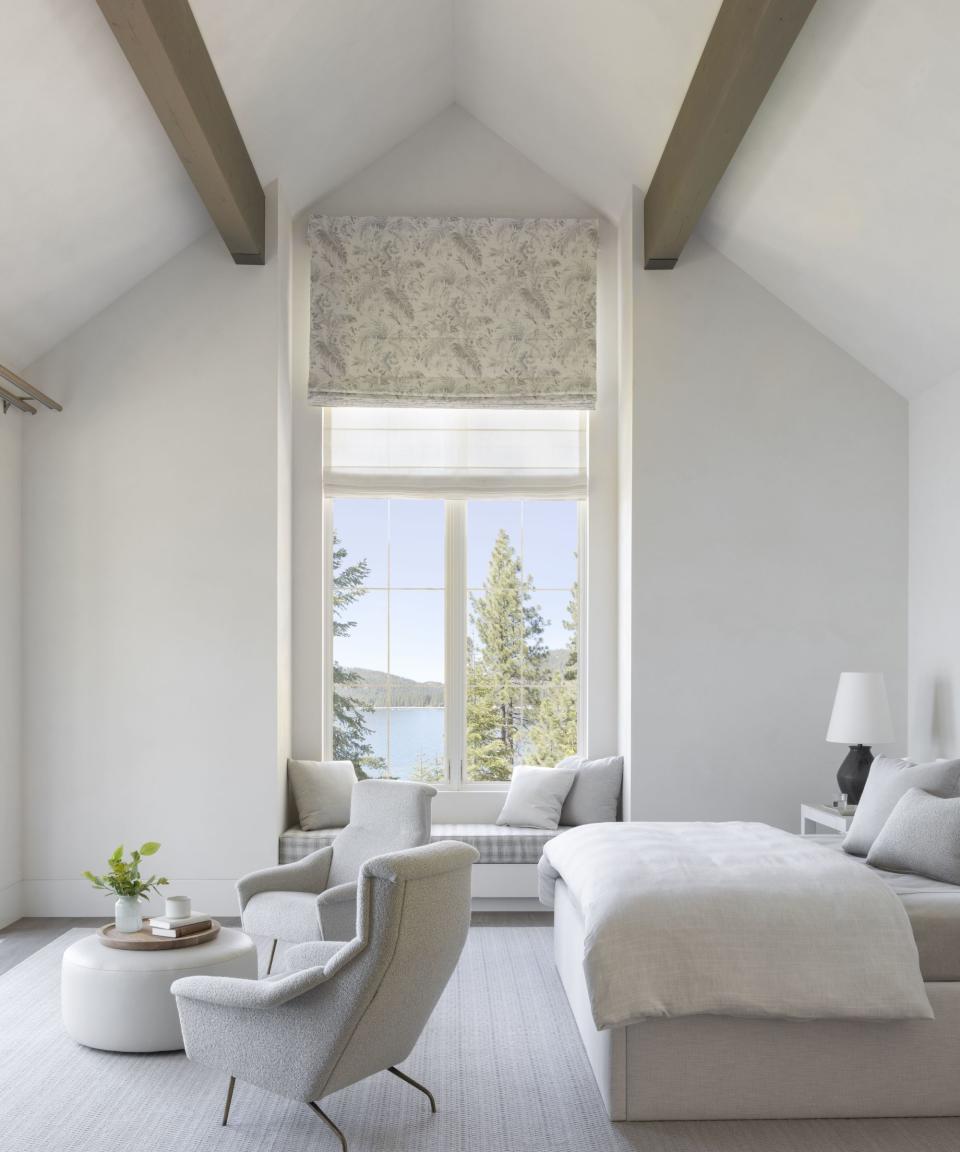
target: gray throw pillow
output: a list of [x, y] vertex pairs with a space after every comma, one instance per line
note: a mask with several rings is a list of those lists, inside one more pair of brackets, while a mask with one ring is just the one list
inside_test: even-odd
[[872, 764], [865, 788], [843, 844], [844, 850], [853, 855], [866, 856], [897, 803], [910, 788], [918, 788], [937, 796], [946, 797], [957, 795], [960, 784], [960, 760], [941, 760], [924, 764], [917, 764], [909, 760], [878, 756]]
[[498, 825], [524, 827], [552, 831], [557, 829], [563, 803], [574, 781], [575, 771], [571, 769], [539, 767], [526, 765], [517, 765], [514, 769], [508, 793], [502, 809], [496, 821]]
[[874, 842], [867, 857], [868, 864], [883, 870], [912, 873], [960, 886], [960, 797], [942, 798], [912, 787], [899, 801]]
[[349, 761], [320, 762], [290, 759], [288, 763], [288, 774], [302, 830], [345, 827], [349, 822], [351, 794], [357, 779], [353, 764]]
[[573, 768], [577, 771], [574, 782], [563, 805], [560, 818], [560, 826], [573, 826], [601, 822], [616, 822], [622, 785], [623, 758], [619, 756], [591, 759], [576, 756], [564, 759], [558, 763], [557, 768]]

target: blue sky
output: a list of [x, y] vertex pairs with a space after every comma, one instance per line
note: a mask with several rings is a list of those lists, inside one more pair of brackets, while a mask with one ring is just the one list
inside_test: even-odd
[[[334, 528], [352, 563], [365, 557], [370, 567], [367, 594], [351, 608], [351, 616], [357, 623], [349, 638], [336, 640], [335, 657], [342, 664], [386, 671], [389, 630], [391, 673], [417, 680], [443, 680], [443, 502], [439, 500], [338, 500], [334, 501]], [[548, 623], [544, 637], [551, 648], [564, 648], [569, 636], [562, 626], [571, 587], [576, 580], [577, 508], [575, 501], [469, 501], [467, 508], [467, 577], [470, 588], [481, 588], [497, 531], [506, 528], [517, 551], [522, 550], [526, 575], [533, 576], [537, 601]], [[390, 588], [389, 626], [387, 584]]]

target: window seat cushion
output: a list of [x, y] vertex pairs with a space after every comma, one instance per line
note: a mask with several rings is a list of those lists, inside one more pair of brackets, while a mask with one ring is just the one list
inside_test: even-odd
[[[563, 825], [554, 831], [476, 823], [433, 824], [431, 838], [433, 842], [451, 839], [468, 843], [480, 853], [480, 863], [492, 864], [503, 863], [524, 863], [535, 864], [539, 861], [545, 842], [567, 830]], [[293, 826], [280, 836], [279, 863], [290, 863], [332, 843], [341, 828], [330, 828], [305, 831]]]

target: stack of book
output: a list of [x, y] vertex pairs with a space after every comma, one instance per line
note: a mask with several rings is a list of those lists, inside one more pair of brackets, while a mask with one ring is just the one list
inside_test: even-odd
[[153, 935], [168, 938], [177, 938], [194, 934], [208, 930], [212, 927], [212, 921], [209, 916], [201, 913], [197, 913], [190, 916], [181, 918], [170, 918], [162, 916], [150, 917], [150, 927]]

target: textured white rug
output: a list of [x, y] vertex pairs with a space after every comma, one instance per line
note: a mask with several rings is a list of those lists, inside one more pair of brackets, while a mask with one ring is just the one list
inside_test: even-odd
[[[807, 1121], [694, 1124], [611, 1124], [607, 1118], [552, 964], [550, 928], [472, 928], [464, 957], [417, 1049], [404, 1067], [434, 1091], [440, 1112], [432, 1117], [422, 1096], [385, 1073], [328, 1098], [323, 1107], [345, 1132], [352, 1152], [757, 1152], [947, 1152], [960, 1147], [960, 1120]], [[135, 1056], [96, 1052], [76, 1045], [63, 1034], [59, 1016], [59, 961], [65, 946], [87, 931], [76, 928], [0, 977], [0, 1149], [14, 1152], [338, 1152], [335, 1139], [306, 1107], [238, 1083], [228, 1129], [219, 1125], [226, 1085], [224, 1078], [189, 1063], [183, 1055]]]

